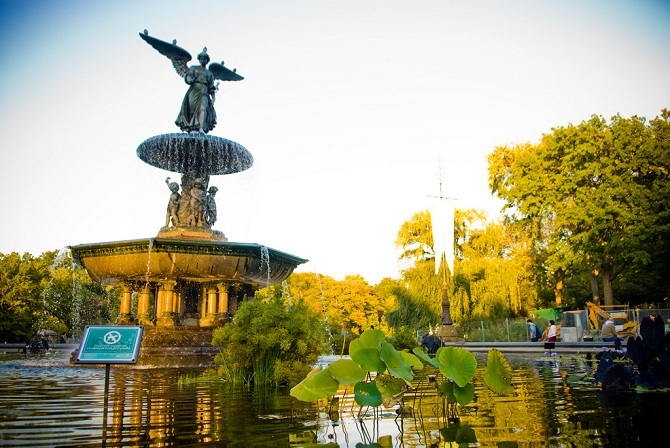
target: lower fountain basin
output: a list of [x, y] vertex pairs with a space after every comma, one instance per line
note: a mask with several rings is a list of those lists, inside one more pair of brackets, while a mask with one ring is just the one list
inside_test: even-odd
[[185, 240], [170, 238], [148, 238], [134, 240], [76, 245], [71, 247], [74, 259], [86, 269], [90, 275], [103, 284], [114, 284], [118, 281], [156, 282], [171, 278], [176, 278], [192, 282], [204, 283], [219, 280], [230, 280], [264, 287], [280, 283], [286, 279], [297, 266], [309, 261], [286, 253], [254, 243], [244, 243], [223, 241]]

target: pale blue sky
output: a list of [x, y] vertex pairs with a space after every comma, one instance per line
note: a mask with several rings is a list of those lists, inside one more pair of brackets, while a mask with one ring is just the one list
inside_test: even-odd
[[216, 103], [219, 123], [213, 134], [239, 142], [253, 154], [256, 163], [250, 170], [230, 176], [214, 176], [210, 183], [219, 187], [217, 228], [232, 241], [256, 242], [312, 260], [300, 269], [337, 277], [358, 273], [374, 284], [385, 276], [397, 277], [398, 264], [394, 241], [401, 224], [426, 206], [426, 196], [438, 193], [438, 163], [442, 164], [447, 195], [457, 198], [456, 207], [485, 209], [494, 218], [500, 204], [488, 193], [486, 157], [496, 145], [536, 141], [552, 127], [581, 122], [592, 114], [653, 117], [670, 104], [670, 7], [667, 1], [451, 1], [447, 0], [229, 1], [100, 1], [71, 0], [33, 1], [0, 1], [0, 55], [4, 62], [0, 82], [0, 183], [1, 190], [0, 251], [40, 253], [69, 245], [155, 236], [163, 222], [169, 193], [163, 181], [169, 173], [142, 163], [134, 153], [141, 141], [158, 134], [177, 132], [174, 122], [186, 87], [166, 60], [136, 35], [145, 28], [156, 38], [173, 40], [195, 55], [206, 45], [213, 60], [223, 60], [247, 78], [243, 82], [222, 84]]

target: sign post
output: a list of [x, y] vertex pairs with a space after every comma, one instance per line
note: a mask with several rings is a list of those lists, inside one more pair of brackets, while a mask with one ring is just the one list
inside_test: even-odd
[[105, 373], [102, 441], [104, 447], [106, 443], [106, 434], [110, 369], [110, 364], [133, 364], [137, 363], [143, 330], [143, 326], [103, 326], [86, 326], [82, 338], [74, 363], [79, 364], [105, 364]]

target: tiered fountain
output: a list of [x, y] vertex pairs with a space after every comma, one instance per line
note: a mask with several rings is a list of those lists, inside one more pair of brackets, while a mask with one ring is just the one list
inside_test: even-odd
[[213, 101], [217, 86], [213, 80], [236, 81], [244, 78], [219, 63], [210, 63], [205, 49], [198, 55], [199, 65], [187, 66], [191, 54], [179, 47], [149, 36], [146, 31], [139, 36], [171, 61], [176, 71], [190, 85], [176, 123], [183, 132], [154, 136], [141, 143], [137, 149], [138, 158], [153, 166], [181, 174], [181, 183], [171, 182], [169, 177], [165, 180], [171, 192], [165, 223], [156, 237], [133, 240], [79, 245], [71, 247], [74, 259], [86, 269], [91, 276], [101, 283], [119, 285], [122, 291], [118, 324], [140, 324], [146, 326], [143, 345], [208, 345], [211, 340], [211, 330], [232, 318], [241, 299], [252, 298], [256, 289], [280, 283], [288, 277], [297, 266], [307, 260], [255, 243], [230, 242], [222, 232], [213, 229], [217, 213], [214, 197], [218, 188], [209, 185], [211, 176], [235, 173], [251, 168], [254, 159], [242, 145], [226, 139], [206, 134], [217, 124]]

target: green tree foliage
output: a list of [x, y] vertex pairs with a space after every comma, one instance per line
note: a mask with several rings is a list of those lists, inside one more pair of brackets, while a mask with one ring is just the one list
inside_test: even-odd
[[645, 118], [614, 116], [609, 123], [601, 117], [594, 116], [578, 125], [555, 128], [536, 145], [528, 144], [498, 147], [489, 157], [489, 181], [492, 192], [505, 200], [511, 221], [531, 238], [535, 265], [544, 271], [543, 277], [553, 282], [557, 301], [562, 302], [564, 280], [582, 277], [585, 270], [593, 279], [592, 286], [593, 301], [599, 299], [599, 279], [602, 283], [605, 304], [614, 304], [614, 283], [619, 275], [632, 272], [654, 274], [641, 276], [649, 283], [660, 280], [662, 272], [666, 274], [661, 284], [666, 295], [668, 287], [668, 172], [670, 168], [668, 152], [670, 114], [665, 110], [647, 126]]
[[430, 211], [419, 211], [407, 221], [401, 225], [395, 244], [401, 251], [400, 259], [407, 267], [402, 272], [401, 287], [396, 287], [392, 292], [396, 302], [396, 307], [389, 315], [389, 322], [393, 322], [393, 327], [425, 328], [431, 325], [436, 325], [440, 323], [443, 284], [446, 280], [449, 288], [450, 274], [444, 272], [445, 267], [441, 266], [441, 271], [439, 275], [435, 275], [435, 255]]
[[455, 265], [454, 292], [451, 302], [451, 316], [458, 321], [492, 319], [527, 315], [530, 310], [536, 307], [538, 301], [533, 281], [531, 261], [529, 257], [527, 241], [516, 237], [504, 223], [487, 221], [485, 212], [471, 210], [456, 210], [455, 217], [456, 221], [457, 253], [457, 260]]
[[20, 255], [15, 252], [6, 255], [0, 254], [0, 339], [5, 342], [23, 342], [34, 335], [36, 330], [35, 324], [45, 310], [41, 295], [42, 281], [48, 277], [48, 263], [44, 257], [35, 258], [27, 253]]
[[311, 309], [316, 312], [321, 313], [329, 329], [334, 333], [339, 333], [345, 322], [348, 329], [358, 334], [362, 333], [365, 329], [378, 324], [378, 310], [386, 311], [384, 303], [362, 276], [358, 275], [345, 276], [344, 280], [338, 281], [331, 277], [312, 273], [294, 273], [281, 285], [277, 285], [258, 291], [256, 296], [261, 299], [269, 297], [282, 297], [301, 300]]
[[302, 300], [293, 300], [287, 301], [280, 298], [271, 298], [267, 300], [251, 300], [243, 302], [232, 321], [228, 324], [215, 330], [213, 336], [213, 344], [221, 348], [221, 353], [216, 356], [215, 361], [219, 366], [220, 375], [233, 383], [277, 386], [297, 383], [310, 369], [316, 362], [321, 351], [324, 337], [322, 314], [312, 311]]
[[531, 261], [528, 255], [528, 242], [511, 233], [504, 224], [487, 221], [485, 212], [473, 210], [455, 210], [455, 239], [456, 257], [453, 276], [441, 270], [436, 276], [430, 212], [421, 210], [403, 224], [395, 244], [403, 249], [401, 257], [409, 267], [403, 271], [401, 280], [394, 289], [387, 285], [387, 290], [392, 291], [397, 301], [397, 306], [389, 315], [389, 323], [396, 327], [425, 328], [440, 322], [443, 291], [442, 286], [446, 279], [451, 318], [459, 323], [471, 319], [486, 319], [524, 315], [537, 304], [537, 296], [532, 281]]
[[17, 253], [0, 254], [0, 339], [9, 342], [22, 342], [31, 337], [39, 330], [53, 330], [60, 334], [65, 333], [79, 337], [85, 325], [111, 323], [118, 309], [120, 292], [114, 287], [101, 287], [89, 277], [85, 270], [73, 266], [72, 259], [68, 256], [61, 256], [58, 251], [48, 251], [35, 258], [27, 253], [21, 256]]

